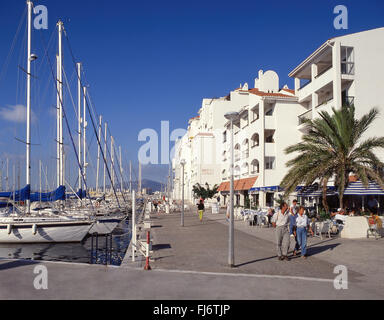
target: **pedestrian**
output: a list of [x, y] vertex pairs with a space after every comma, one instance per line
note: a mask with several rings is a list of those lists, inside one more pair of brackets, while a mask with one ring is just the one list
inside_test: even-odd
[[296, 256], [297, 252], [298, 251], [300, 247], [299, 247], [297, 239], [295, 230], [296, 228], [296, 221], [298, 209], [297, 202], [296, 198], [294, 201], [293, 199], [293, 206], [290, 207], [289, 224], [289, 229], [290, 237], [294, 239], [295, 243], [294, 249], [293, 251], [293, 255]]
[[276, 237], [277, 243], [277, 250], [278, 260], [282, 260], [289, 261], [288, 254], [289, 247], [290, 243], [289, 228], [289, 212], [288, 205], [284, 202], [280, 204], [279, 209], [272, 217], [272, 223], [275, 230]]
[[375, 197], [371, 195], [369, 198], [368, 203], [368, 207], [369, 211], [373, 213], [373, 214], [377, 214], [378, 210], [379, 204], [377, 200], [377, 199], [373, 198]]
[[313, 237], [313, 231], [310, 226], [308, 217], [305, 213], [305, 208], [302, 206], [300, 206], [298, 214], [296, 220], [296, 229], [295, 233], [297, 237], [298, 243], [301, 249], [301, 254], [302, 258], [307, 258], [307, 236], [308, 228], [311, 233]]
[[268, 218], [268, 226], [269, 228], [272, 223], [271, 221], [274, 214], [274, 209], [270, 207], [268, 210], [267, 216]]
[[228, 203], [227, 201], [226, 216], [226, 220], [228, 223], [230, 219], [231, 203], [231, 199], [229, 199]]
[[203, 214], [205, 209], [203, 201], [204, 200], [200, 200], [200, 203], [197, 205], [198, 209], [198, 213], [200, 221], [201, 223], [203, 220]]

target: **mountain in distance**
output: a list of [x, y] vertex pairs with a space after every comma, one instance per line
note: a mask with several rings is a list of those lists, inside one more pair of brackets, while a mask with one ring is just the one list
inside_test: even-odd
[[[149, 191], [153, 193], [153, 192], [160, 191], [164, 191], [164, 184], [163, 184], [159, 182], [148, 179], [142, 179], [142, 188], [150, 189]], [[137, 191], [138, 186], [138, 182], [136, 181], [132, 181], [132, 189]], [[129, 183], [124, 182], [124, 187], [125, 189], [129, 189]], [[118, 188], [121, 186], [118, 184], [116, 184], [116, 188]], [[107, 188], [110, 188], [110, 186], [107, 186]]]

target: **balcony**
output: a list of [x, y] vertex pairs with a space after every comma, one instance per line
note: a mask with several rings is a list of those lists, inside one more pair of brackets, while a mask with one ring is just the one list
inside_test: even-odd
[[353, 106], [354, 104], [355, 97], [353, 96], [347, 96], [343, 97], [343, 99], [342, 104], [346, 106]]
[[313, 119], [312, 118], [312, 109], [309, 110], [298, 116], [298, 124], [299, 126], [305, 123], [305, 121]]
[[275, 156], [276, 152], [276, 144], [274, 143], [266, 143], [265, 146], [265, 155], [268, 156]]
[[313, 93], [319, 91], [327, 85], [333, 82], [333, 69], [334, 68], [330, 67], [328, 68], [327, 68], [315, 77], [314, 81], [309, 81], [307, 84], [303, 86], [298, 90], [299, 102], [301, 102], [308, 97]]

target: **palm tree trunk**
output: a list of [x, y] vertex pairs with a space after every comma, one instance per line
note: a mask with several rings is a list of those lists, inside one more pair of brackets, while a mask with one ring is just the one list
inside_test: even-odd
[[327, 214], [328, 212], [329, 214], [329, 207], [327, 201], [327, 185], [328, 179], [324, 179], [323, 181], [322, 196], [322, 203], [324, 208]]

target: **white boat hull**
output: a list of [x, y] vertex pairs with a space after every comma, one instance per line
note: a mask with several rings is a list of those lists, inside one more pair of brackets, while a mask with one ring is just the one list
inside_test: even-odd
[[107, 219], [100, 218], [94, 223], [89, 231], [90, 234], [96, 233], [101, 234], [107, 234], [112, 233], [112, 232], [117, 226], [120, 223], [122, 219], [106, 218]]
[[56, 223], [14, 224], [9, 227], [8, 224], [0, 224], [0, 243], [44, 243], [67, 242], [81, 242], [87, 234], [94, 222], [85, 221], [83, 222], [64, 222]]

